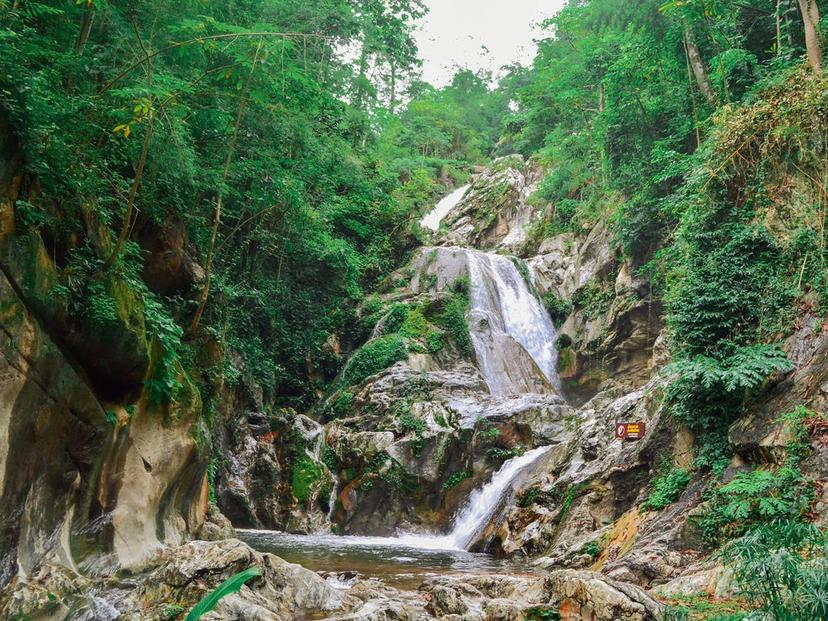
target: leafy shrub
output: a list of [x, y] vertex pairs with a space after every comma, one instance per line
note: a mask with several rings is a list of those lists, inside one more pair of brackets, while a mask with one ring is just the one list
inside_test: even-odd
[[699, 525], [706, 539], [714, 544], [726, 538], [738, 537], [750, 529], [773, 521], [801, 521], [809, 510], [815, 498], [814, 482], [804, 476], [800, 469], [800, 463], [808, 452], [807, 433], [804, 422], [810, 413], [801, 407], [781, 418], [793, 428], [794, 437], [788, 447], [784, 464], [775, 471], [758, 469], [745, 473], [739, 473], [731, 481], [707, 491], [708, 509], [699, 520]]
[[543, 303], [556, 327], [560, 327], [573, 310], [573, 305], [571, 301], [559, 297], [552, 291], [547, 291], [543, 298]]
[[394, 334], [381, 337], [368, 342], [352, 356], [347, 364], [343, 373], [343, 380], [348, 385], [354, 385], [375, 374], [387, 368], [396, 362], [403, 360], [408, 356], [404, 339], [398, 335]]
[[766, 616], [754, 617], [778, 621], [828, 621], [828, 547], [824, 533], [814, 526], [794, 521], [779, 521], [755, 529], [723, 548], [720, 555], [727, 565], [733, 568], [740, 595]]
[[399, 417], [400, 427], [404, 433], [414, 433], [414, 438], [412, 445], [412, 450], [415, 456], [419, 456], [423, 447], [423, 436], [426, 429], [425, 422], [409, 413], [406, 413]]
[[383, 334], [386, 335], [399, 332], [406, 320], [409, 314], [409, 308], [407, 304], [403, 304], [394, 304], [386, 316], [383, 328]]
[[300, 450], [294, 462], [292, 471], [291, 484], [293, 494], [299, 503], [304, 503], [309, 499], [317, 482], [321, 480], [323, 473], [322, 467], [317, 462], [313, 460], [305, 454], [304, 450]]
[[524, 618], [528, 621], [560, 621], [561, 617], [560, 613], [555, 609], [547, 607], [542, 607], [538, 606], [527, 609], [524, 613]]
[[652, 483], [652, 489], [646, 501], [642, 504], [642, 508], [646, 510], [659, 511], [676, 501], [692, 478], [690, 472], [682, 468], [673, 467], [668, 469], [654, 479]]
[[590, 319], [594, 319], [608, 312], [611, 308], [614, 297], [614, 292], [608, 285], [603, 285], [597, 277], [593, 277], [582, 287], [575, 292], [572, 299], [572, 304], [577, 307], [583, 309], [584, 316]]
[[428, 322], [419, 306], [410, 306], [404, 321], [399, 330], [401, 335], [411, 338], [422, 338], [428, 333], [429, 327]]
[[426, 347], [429, 353], [435, 353], [443, 349], [445, 345], [444, 339], [442, 333], [437, 331], [430, 331], [426, 336]]
[[354, 393], [347, 391], [342, 391], [336, 398], [331, 405], [331, 408], [335, 416], [338, 417], [345, 415], [349, 411], [354, 399]]
[[588, 555], [595, 559], [601, 554], [603, 548], [600, 542], [596, 540], [594, 540], [585, 545], [581, 552]]
[[455, 279], [451, 285], [451, 291], [459, 295], [466, 296], [469, 296], [471, 286], [469, 276], [463, 275]]
[[468, 298], [463, 293], [455, 293], [446, 304], [443, 311], [438, 319], [438, 323], [451, 335], [454, 341], [464, 355], [469, 356], [473, 355], [473, 347], [470, 335], [468, 322], [466, 318], [469, 302]]
[[678, 419], [694, 429], [707, 431], [726, 425], [736, 417], [747, 393], [757, 388], [774, 372], [790, 370], [791, 364], [785, 353], [775, 346], [759, 344], [735, 348], [727, 357], [698, 354], [691, 358], [680, 359], [667, 368], [667, 372], [675, 372], [679, 377], [669, 385], [668, 396], [672, 411]]
[[333, 473], [337, 471], [338, 467], [338, 459], [336, 453], [332, 447], [326, 445], [323, 452], [323, 462], [329, 471]]
[[454, 473], [443, 483], [442, 490], [448, 490], [454, 488], [465, 480], [472, 477], [473, 473], [468, 470], [463, 470]]
[[526, 508], [532, 506], [541, 493], [541, 489], [535, 486], [534, 485], [520, 494], [517, 499], [517, 506], [521, 508]]

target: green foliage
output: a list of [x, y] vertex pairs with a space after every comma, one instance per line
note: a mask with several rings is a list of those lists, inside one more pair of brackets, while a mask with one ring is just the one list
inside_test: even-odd
[[354, 399], [354, 393], [347, 391], [341, 391], [333, 401], [331, 407], [335, 418], [346, 415], [349, 411]]
[[561, 617], [560, 613], [556, 609], [538, 606], [536, 607], [532, 607], [524, 611], [523, 615], [526, 621], [560, 621]]
[[442, 490], [448, 490], [453, 488], [460, 484], [464, 481], [472, 477], [473, 473], [469, 470], [462, 470], [454, 473], [445, 480], [442, 486]]
[[518, 495], [517, 504], [518, 507], [525, 508], [532, 506], [540, 495], [541, 491], [539, 487], [533, 486]]
[[772, 373], [786, 371], [792, 367], [786, 355], [776, 346], [759, 344], [730, 349], [731, 353], [726, 356], [710, 356], [699, 354], [690, 359], [680, 359], [668, 367], [667, 372], [675, 372], [678, 376], [668, 387], [668, 396], [674, 415], [681, 421], [695, 429], [711, 431], [729, 424], [738, 415], [744, 397], [763, 383]]
[[741, 596], [766, 618], [776, 621], [825, 621], [828, 617], [828, 544], [823, 533], [814, 526], [794, 521], [778, 521], [755, 529], [723, 548], [721, 555], [726, 564], [734, 570], [734, 577]]
[[543, 295], [543, 303], [556, 327], [560, 327], [564, 323], [566, 319], [573, 311], [573, 304], [571, 300], [566, 300], [557, 296], [554, 291], [549, 290]]
[[116, 413], [112, 410], [106, 409], [105, 412], [105, 416], [108, 423], [114, 427], [118, 426], [118, 418]]
[[408, 354], [404, 339], [398, 335], [394, 334], [381, 337], [370, 341], [356, 352], [349, 361], [343, 372], [343, 380], [346, 385], [354, 385], [360, 383], [367, 378], [387, 368], [396, 362], [405, 359]]
[[660, 621], [743, 621], [748, 619], [748, 615], [744, 610], [744, 603], [737, 601], [729, 601], [705, 595], [675, 595], [670, 598], [669, 605], [665, 607], [664, 615]]
[[490, 447], [487, 451], [489, 457], [497, 461], [505, 461], [524, 454], [527, 448], [521, 445], [517, 445], [511, 448]]
[[311, 496], [317, 483], [322, 479], [324, 473], [319, 463], [309, 457], [303, 449], [298, 449], [295, 457], [291, 474], [291, 487], [293, 495], [299, 503], [305, 503]]
[[585, 316], [590, 319], [595, 319], [605, 314], [610, 310], [614, 297], [614, 292], [612, 288], [606, 284], [602, 284], [598, 278], [593, 277], [582, 287], [577, 290], [573, 296], [571, 303], [576, 308], [582, 309]]
[[253, 578], [261, 575], [260, 570], [255, 567], [251, 567], [236, 574], [223, 582], [195, 605], [187, 616], [185, 621], [196, 621], [206, 614], [213, 610], [221, 599], [233, 593], [240, 591], [244, 584]]
[[399, 421], [402, 432], [407, 434], [411, 433], [415, 436], [411, 444], [413, 453], [416, 457], [420, 456], [424, 443], [423, 435], [426, 430], [426, 426], [425, 422], [409, 413], [405, 413], [399, 417]]
[[336, 453], [332, 447], [326, 445], [323, 452], [323, 462], [330, 472], [336, 473], [338, 469], [338, 459]]
[[652, 488], [646, 501], [641, 505], [644, 510], [659, 511], [676, 501], [692, 478], [691, 473], [683, 468], [670, 467], [663, 470], [652, 482]]
[[443, 349], [445, 345], [445, 341], [442, 333], [437, 331], [431, 331], [426, 334], [426, 347], [429, 353], [436, 353]]
[[717, 479], [721, 478], [731, 460], [732, 453], [728, 439], [726, 434], [720, 431], [716, 431], [706, 434], [701, 437], [695, 448], [695, 455], [693, 463], [693, 467], [697, 469], [701, 472], [712, 472]]
[[771, 522], [804, 520], [815, 499], [815, 490], [813, 482], [801, 473], [800, 464], [809, 450], [804, 422], [812, 414], [800, 407], [780, 420], [791, 427], [793, 438], [787, 448], [785, 462], [775, 470], [758, 469], [738, 474], [728, 482], [710, 489], [707, 493], [707, 510], [699, 520], [699, 525], [706, 539], [713, 543], [742, 535], [750, 529]]
[[[416, 491], [416, 479], [410, 475], [406, 471], [399, 462], [385, 452], [381, 452], [374, 456], [368, 466], [366, 473], [373, 474], [386, 485], [391, 488], [403, 493], [411, 494]], [[366, 489], [370, 489], [374, 483], [374, 478], [370, 476], [364, 476], [361, 480], [360, 486]]]
[[383, 334], [391, 334], [399, 332], [409, 315], [409, 307], [405, 304], [394, 304], [391, 308], [386, 317], [383, 330]]
[[455, 343], [464, 355], [469, 356], [473, 355], [473, 347], [470, 336], [468, 322], [466, 318], [466, 314], [469, 306], [469, 301], [467, 295], [462, 292], [462, 288], [455, 285], [455, 292], [446, 303], [442, 313], [437, 320], [440, 325], [450, 334]]
[[599, 541], [595, 540], [587, 543], [582, 550], [583, 553], [589, 555], [594, 559], [598, 558], [603, 550], [603, 547]]

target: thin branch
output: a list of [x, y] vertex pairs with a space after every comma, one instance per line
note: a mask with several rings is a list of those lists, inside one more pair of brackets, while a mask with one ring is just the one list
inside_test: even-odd
[[[188, 331], [192, 335], [197, 334], [200, 322], [208, 300], [212, 276], [212, 265], [218, 230], [221, 221], [224, 187], [228, 179], [230, 166], [237, 141], [241, 123], [247, 103], [247, 97], [240, 101], [235, 120], [233, 133], [225, 159], [221, 184], [218, 188], [214, 215], [209, 246], [206, 261], [204, 283], [199, 300], [199, 304]], [[250, 73], [247, 78], [244, 89], [245, 95], [249, 95], [249, 89], [258, 61], [263, 42], [260, 41], [255, 53]]]
[[134, 70], [155, 57], [165, 52], [185, 46], [210, 40], [231, 39], [236, 39], [250, 37], [271, 37], [294, 38], [309, 37], [322, 40], [332, 40], [336, 38], [328, 35], [313, 34], [290, 32], [256, 32], [252, 33], [237, 33], [205, 36], [171, 44], [157, 50], [149, 55], [145, 58], [129, 66], [104, 85], [97, 94], [99, 96], [108, 90], [116, 83]]

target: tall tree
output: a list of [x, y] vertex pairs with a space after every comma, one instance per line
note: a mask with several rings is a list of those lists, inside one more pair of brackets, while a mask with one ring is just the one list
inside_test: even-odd
[[799, 4], [804, 24], [806, 48], [809, 63], [815, 72], [821, 72], [822, 62], [822, 43], [819, 19], [820, 21], [819, 11], [817, 0], [799, 0]]

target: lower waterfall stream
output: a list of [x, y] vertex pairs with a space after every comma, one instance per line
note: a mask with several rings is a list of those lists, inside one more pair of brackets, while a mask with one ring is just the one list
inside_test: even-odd
[[296, 535], [264, 530], [238, 530], [239, 537], [255, 549], [276, 554], [290, 562], [295, 562], [313, 570], [340, 573], [354, 572], [396, 583], [400, 586], [416, 586], [425, 575], [450, 571], [489, 570], [517, 566], [512, 562], [498, 560], [486, 554], [472, 553], [466, 549], [472, 545], [503, 502], [522, 479], [550, 448], [540, 447], [506, 461], [487, 483], [474, 491], [454, 519], [451, 532], [441, 535], [402, 533], [395, 537], [339, 536], [330, 534]]

